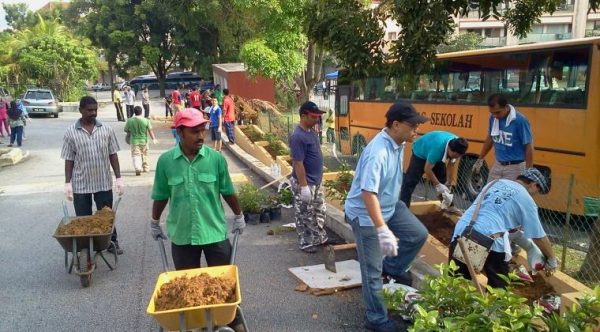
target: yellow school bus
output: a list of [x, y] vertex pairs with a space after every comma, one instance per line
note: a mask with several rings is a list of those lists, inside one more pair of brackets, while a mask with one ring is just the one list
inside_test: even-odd
[[[539, 206], [557, 211], [569, 211], [579, 214], [584, 213], [584, 203], [600, 195], [600, 38], [581, 39], [439, 54], [432, 72], [409, 80], [397, 76], [344, 79], [343, 72], [338, 80], [336, 99], [336, 128], [342, 154], [357, 154], [385, 125], [385, 113], [393, 102], [402, 99], [410, 101], [420, 113], [431, 119], [420, 127], [420, 134], [433, 130], [445, 130], [466, 138], [470, 143], [468, 153], [460, 162], [458, 177], [468, 196], [474, 197], [482, 185], [471, 172], [472, 165], [478, 156], [487, 133], [489, 117], [487, 97], [494, 93], [503, 93], [514, 107], [529, 119], [532, 128], [534, 144], [534, 165], [552, 177], [552, 189]], [[486, 164], [491, 165], [494, 159], [493, 151], [486, 157]], [[410, 146], [406, 147], [405, 168], [410, 156]]]

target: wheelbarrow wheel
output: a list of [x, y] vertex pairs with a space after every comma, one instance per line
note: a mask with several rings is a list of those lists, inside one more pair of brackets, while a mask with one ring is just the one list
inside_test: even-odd
[[[90, 271], [92, 263], [90, 258], [89, 249], [85, 248], [86, 249], [82, 249], [79, 253], [79, 272], [81, 273], [85, 273], [89, 271]], [[80, 280], [82, 287], [89, 287], [91, 280], [92, 275], [90, 274], [80, 275]]]

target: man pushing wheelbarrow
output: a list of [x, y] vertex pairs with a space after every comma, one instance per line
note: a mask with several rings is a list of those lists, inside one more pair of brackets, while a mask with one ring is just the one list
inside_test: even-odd
[[[231, 264], [232, 246], [227, 235], [227, 223], [221, 201], [221, 195], [234, 212], [233, 231], [241, 234], [245, 226], [245, 221], [229, 174], [226, 160], [221, 154], [204, 145], [207, 121], [199, 111], [188, 108], [176, 114], [173, 126], [180, 138], [179, 144], [162, 154], [157, 163], [152, 195], [153, 202], [151, 228], [153, 239], [166, 238], [160, 224], [160, 217], [167, 204], [169, 204], [169, 212], [166, 222], [167, 233], [171, 241], [171, 249], [175, 270], [182, 270], [200, 268], [203, 251], [209, 267]], [[235, 320], [228, 325], [237, 332], [246, 331], [238, 310]]]

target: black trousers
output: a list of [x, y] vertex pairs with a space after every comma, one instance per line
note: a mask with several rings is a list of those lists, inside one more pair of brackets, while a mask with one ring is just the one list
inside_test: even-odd
[[144, 117], [147, 118], [149, 117], [150, 107], [150, 105], [148, 104], [143, 104], [142, 107], [143, 105], [144, 113]]
[[[488, 285], [494, 288], [503, 288], [507, 286], [507, 283], [497, 275], [503, 275], [507, 276], [509, 272], [509, 267], [508, 262], [504, 262], [505, 254], [493, 251], [490, 251], [482, 272], [488, 277]], [[452, 257], [455, 248], [458, 244], [457, 241], [453, 241], [450, 245], [449, 250], [449, 254], [450, 260], [454, 261], [459, 268], [457, 272], [459, 274], [470, 280], [472, 279], [469, 271], [467, 265], [453, 258]]]
[[131, 118], [133, 116], [134, 110], [133, 112], [134, 106], [135, 105], [126, 105], [126, 108], [127, 118]]
[[[424, 174], [424, 168], [426, 163], [426, 159], [419, 158], [413, 154], [411, 157], [408, 169], [404, 175], [402, 185], [400, 196], [400, 200], [404, 202], [408, 208], [410, 207], [411, 197], [416, 187]], [[438, 179], [442, 184], [446, 182], [447, 177], [445, 164], [440, 161], [435, 164], [433, 168], [433, 172]]]
[[125, 121], [123, 114], [122, 106], [121, 103], [117, 102], [114, 103], [116, 109], [117, 117], [118, 121]]
[[[76, 216], [85, 216], [93, 214], [92, 207], [92, 198], [96, 205], [96, 209], [100, 210], [105, 207], [109, 207], [112, 208], [113, 199], [113, 195], [112, 190], [104, 191], [93, 193], [80, 194], [74, 193], [73, 196], [73, 202]], [[117, 231], [115, 226], [111, 239], [113, 242], [117, 243]]]

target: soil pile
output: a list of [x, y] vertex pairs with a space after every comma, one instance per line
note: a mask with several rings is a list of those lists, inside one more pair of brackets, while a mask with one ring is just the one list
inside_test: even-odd
[[421, 215], [417, 215], [417, 217], [425, 226], [428, 230], [430, 234], [446, 246], [449, 246], [451, 241], [455, 226], [454, 222], [441, 211], [436, 211], [431, 213]]
[[515, 285], [512, 287], [513, 292], [527, 299], [527, 303], [530, 305], [535, 301], [539, 300], [542, 296], [552, 294], [556, 294], [554, 288], [549, 284], [547, 284], [543, 277], [538, 274], [533, 276], [534, 282], [532, 283], [526, 283], [522, 285]]
[[212, 277], [205, 273], [190, 277], [184, 276], [178, 277], [162, 285], [155, 302], [156, 311], [160, 311], [190, 307], [228, 303], [235, 301], [235, 290], [236, 284], [235, 280], [223, 277]]
[[57, 230], [57, 235], [64, 235], [75, 236], [95, 234], [106, 234], [111, 232], [114, 219], [114, 214], [111, 208], [106, 207], [101, 210], [96, 212], [94, 215], [75, 218], [68, 224], [59, 226]]

